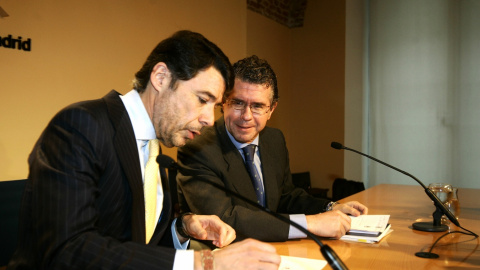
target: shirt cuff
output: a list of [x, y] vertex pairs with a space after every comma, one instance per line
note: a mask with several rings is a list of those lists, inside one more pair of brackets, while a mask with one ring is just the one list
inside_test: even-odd
[[180, 250], [186, 250], [188, 247], [190, 240], [189, 238], [185, 243], [184, 241], [183, 245], [178, 238], [177, 236], [176, 229], [176, 223], [177, 219], [175, 219], [172, 223], [171, 228], [172, 236], [174, 247], [175, 249]]
[[190, 239], [185, 242], [186, 243], [181, 244], [180, 241], [177, 236], [176, 229], [176, 223], [177, 219], [175, 219], [172, 223], [171, 228], [172, 236], [174, 247], [177, 250], [175, 254], [173, 269], [171, 270], [193, 269], [194, 267], [194, 251], [192, 250], [187, 250], [190, 240]]
[[172, 270], [194, 269], [194, 250], [177, 250], [175, 254], [174, 263]]
[[[303, 214], [293, 214], [289, 216], [291, 221], [296, 223], [303, 227], [303, 228], [307, 229], [307, 225], [306, 216]], [[301, 231], [292, 225], [290, 225], [288, 239], [306, 238], [308, 236], [303, 232]]]

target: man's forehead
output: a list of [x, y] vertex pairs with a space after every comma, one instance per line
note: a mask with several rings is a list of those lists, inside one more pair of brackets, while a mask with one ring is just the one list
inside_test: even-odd
[[190, 80], [192, 81], [199, 82], [192, 88], [196, 89], [196, 93], [207, 96], [212, 100], [221, 101], [223, 94], [225, 90], [225, 82], [220, 72], [212, 66], [200, 71]]
[[234, 98], [242, 96], [246, 93], [244, 92], [252, 93], [254, 92], [261, 93], [261, 96], [263, 96], [268, 99], [272, 99], [273, 97], [273, 89], [271, 85], [253, 83], [251, 82], [247, 82], [237, 79], [236, 78], [234, 87], [229, 97]]

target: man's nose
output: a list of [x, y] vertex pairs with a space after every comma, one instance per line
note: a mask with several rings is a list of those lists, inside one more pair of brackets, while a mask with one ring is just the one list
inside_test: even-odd
[[253, 118], [253, 114], [251, 110], [251, 107], [248, 105], [247, 104], [241, 112], [241, 116], [243, 120], [249, 120]]
[[206, 106], [202, 112], [200, 116], [199, 121], [203, 126], [213, 126], [214, 122], [214, 106]]

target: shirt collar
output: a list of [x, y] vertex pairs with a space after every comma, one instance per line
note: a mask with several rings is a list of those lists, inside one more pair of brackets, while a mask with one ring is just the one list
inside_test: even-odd
[[156, 137], [155, 129], [143, 103], [138, 92], [135, 90], [131, 90], [126, 94], [120, 97], [124, 104], [131, 121], [134, 130], [135, 136], [137, 140], [148, 140], [155, 139]]

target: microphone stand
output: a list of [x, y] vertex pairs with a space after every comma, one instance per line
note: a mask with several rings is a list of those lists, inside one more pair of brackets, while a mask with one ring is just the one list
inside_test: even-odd
[[418, 179], [414, 176], [408, 173], [393, 166], [361, 152], [344, 146], [337, 142], [332, 142], [330, 147], [337, 149], [343, 149], [351, 151], [366, 157], [384, 165], [397, 171], [410, 177], [423, 187], [426, 194], [433, 202], [436, 208], [433, 214], [433, 222], [416, 222], [412, 224], [412, 228], [416, 230], [434, 232], [440, 232], [448, 230], [448, 226], [441, 224], [441, 218], [444, 213], [452, 223], [459, 227], [461, 226], [456, 218], [445, 206], [435, 194]]
[[[236, 192], [230, 190], [212, 181], [201, 178], [197, 179], [208, 184], [233, 196], [255, 207], [260, 210], [265, 212], [282, 221], [288, 224], [293, 226], [303, 232], [313, 240], [320, 246], [320, 250], [323, 256], [331, 267], [335, 270], [348, 270], [347, 266], [343, 262], [334, 251], [332, 248], [327, 245], [322, 243], [315, 235], [297, 223], [285, 217], [274, 212], [267, 208], [262, 206], [255, 202], [243, 196]], [[178, 168], [178, 166], [174, 160], [170, 157], [165, 155], [159, 155], [157, 158], [157, 163], [159, 163], [161, 167], [168, 168]]]

